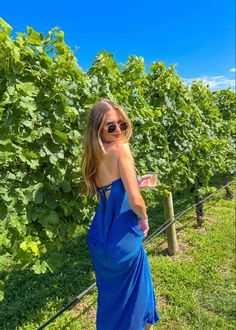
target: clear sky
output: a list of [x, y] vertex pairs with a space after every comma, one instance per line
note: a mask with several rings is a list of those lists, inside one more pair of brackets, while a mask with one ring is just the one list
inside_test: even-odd
[[235, 90], [235, 0], [229, 0], [136, 0], [96, 0], [63, 0], [51, 1], [47, 0], [33, 1], [25, 0], [2, 1], [0, 8], [0, 15], [13, 29], [12, 35], [15, 39], [15, 32], [27, 32], [26, 26], [30, 26], [46, 35], [49, 30], [57, 26], [65, 32], [65, 42], [74, 50], [77, 45], [79, 47], [76, 56], [81, 67], [85, 72], [91, 65], [96, 55], [103, 49], [114, 54], [114, 59], [119, 63], [125, 63], [131, 54], [143, 57], [146, 65], [146, 72], [153, 61], [164, 61], [167, 67], [171, 64], [177, 64], [176, 72], [189, 83], [194, 79], [201, 78], [210, 84], [212, 90], [230, 87]]

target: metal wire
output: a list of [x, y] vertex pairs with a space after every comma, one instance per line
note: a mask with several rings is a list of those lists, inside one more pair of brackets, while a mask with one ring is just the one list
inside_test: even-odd
[[[194, 204], [183, 211], [180, 212], [175, 215], [167, 220], [156, 230], [148, 237], [143, 244], [143, 246], [145, 246], [149, 243], [156, 237], [158, 236], [174, 223], [174, 222], [184, 214], [190, 210], [198, 205], [203, 203], [205, 201], [210, 198], [217, 193], [233, 183], [236, 179], [234, 179], [229, 183], [214, 192], [202, 200], [195, 204]], [[38, 330], [42, 330], [43, 329], [59, 316], [66, 310], [70, 307], [76, 303], [80, 302], [79, 301], [82, 297], [96, 286], [96, 282], [95, 281], [92, 285], [87, 288], [72, 301], [69, 303], [50, 319], [48, 321], [38, 328]]]
[[[184, 214], [193, 208], [200, 204], [201, 204], [208, 199], [226, 187], [232, 184], [236, 179], [234, 179], [229, 183], [222, 187], [205, 198], [197, 203], [182, 211], [165, 221], [161, 226], [161, 227], [156, 230], [145, 240], [145, 244], [142, 244], [145, 246], [156, 237], [159, 235], [170, 226], [179, 218]], [[170, 220], [173, 219], [172, 221]]]

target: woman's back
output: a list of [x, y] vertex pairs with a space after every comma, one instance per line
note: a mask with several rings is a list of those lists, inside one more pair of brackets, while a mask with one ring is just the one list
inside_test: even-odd
[[[118, 141], [117, 142], [111, 143], [104, 143], [105, 154], [100, 164], [97, 172], [95, 176], [95, 183], [97, 187], [102, 187], [110, 184], [115, 180], [119, 178], [120, 176], [118, 165], [118, 159], [117, 150], [116, 148], [119, 143], [123, 143], [125, 142]], [[106, 198], [108, 199], [110, 192], [111, 191], [105, 191]]]

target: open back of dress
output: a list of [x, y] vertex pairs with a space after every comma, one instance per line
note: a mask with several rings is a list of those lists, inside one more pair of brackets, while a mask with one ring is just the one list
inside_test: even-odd
[[[99, 203], [91, 224], [88, 234], [88, 248], [91, 256], [96, 277], [96, 284], [98, 291], [96, 326], [96, 330], [143, 330], [147, 322], [153, 324], [157, 322], [160, 318], [156, 310], [156, 302], [148, 259], [142, 244], [144, 234], [138, 227], [137, 216], [131, 208], [128, 201], [128, 197], [121, 178], [118, 178], [109, 185], [97, 188], [101, 195]], [[106, 190], [110, 190], [108, 200], [105, 194]]]

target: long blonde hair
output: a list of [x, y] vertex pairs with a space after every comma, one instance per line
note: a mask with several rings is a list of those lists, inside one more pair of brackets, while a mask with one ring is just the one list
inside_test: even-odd
[[81, 168], [83, 179], [82, 186], [81, 188], [83, 193], [91, 197], [95, 195], [96, 193], [95, 175], [97, 172], [100, 163], [105, 153], [105, 150], [101, 138], [100, 134], [105, 121], [106, 114], [111, 108], [118, 111], [124, 121], [127, 123], [128, 127], [124, 132], [121, 139], [124, 142], [128, 142], [132, 135], [133, 131], [132, 124], [129, 118], [123, 109], [119, 105], [112, 101], [107, 99], [101, 99], [94, 104], [92, 108], [89, 112], [87, 116], [87, 124], [84, 132], [83, 151], [82, 157]]

